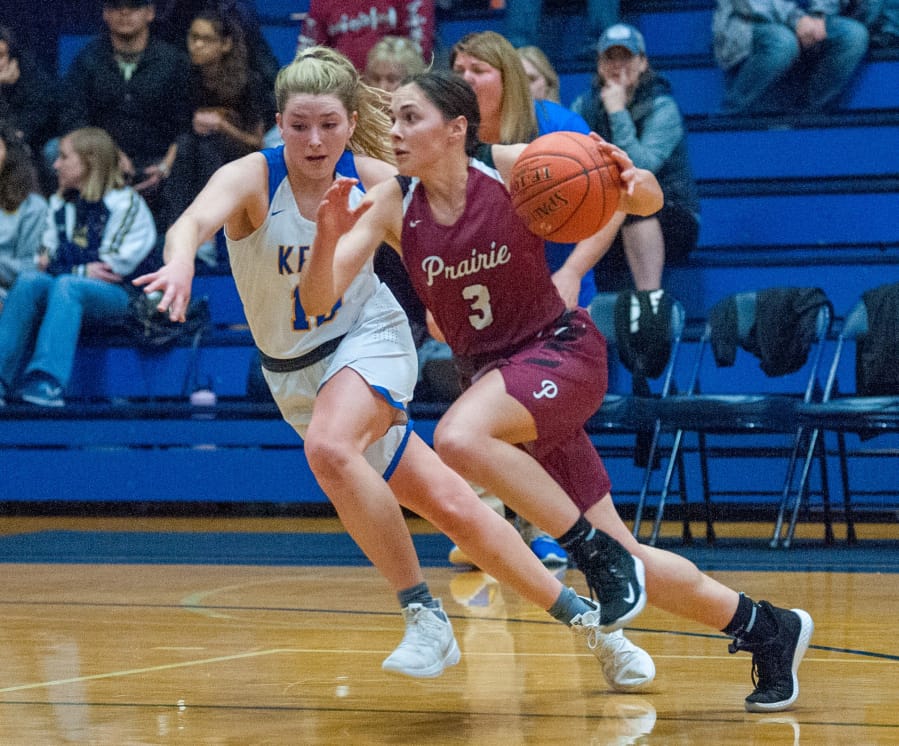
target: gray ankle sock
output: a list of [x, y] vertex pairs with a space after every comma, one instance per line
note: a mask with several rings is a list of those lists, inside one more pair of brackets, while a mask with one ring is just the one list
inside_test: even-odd
[[436, 615], [440, 618], [445, 621], [446, 617], [444, 613], [439, 610], [439, 603], [432, 596], [426, 583], [424, 582], [398, 592], [397, 595], [401, 608], [405, 608], [413, 603], [417, 603], [427, 608], [434, 610]]
[[575, 592], [573, 588], [568, 587], [563, 588], [559, 596], [547, 612], [557, 620], [569, 626], [573, 618], [582, 613], [592, 610], [591, 606]]

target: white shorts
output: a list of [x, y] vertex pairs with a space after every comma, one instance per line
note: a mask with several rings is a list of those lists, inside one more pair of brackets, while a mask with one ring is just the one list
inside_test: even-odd
[[335, 352], [320, 361], [298, 371], [279, 373], [263, 369], [264, 376], [284, 419], [304, 438], [312, 415], [314, 400], [321, 386], [343, 368], [352, 368], [398, 412], [395, 425], [382, 437], [366, 449], [364, 455], [369, 464], [388, 479], [400, 457], [408, 435], [406, 406], [411, 400], [417, 380], [417, 356], [407, 316], [384, 284], [365, 305], [355, 324], [342, 340]]

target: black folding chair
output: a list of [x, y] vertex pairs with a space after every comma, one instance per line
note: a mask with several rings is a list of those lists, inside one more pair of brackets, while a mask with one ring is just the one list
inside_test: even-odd
[[[848, 544], [857, 541], [852, 506], [853, 496], [876, 497], [899, 495], [899, 447], [876, 447], [871, 440], [889, 433], [899, 433], [899, 394], [870, 396], [839, 392], [839, 372], [847, 350], [870, 333], [868, 308], [863, 300], [859, 300], [847, 315], [838, 338], [826, 381], [822, 401], [802, 403], [797, 410], [799, 424], [812, 432], [792, 509], [792, 514], [783, 545], [788, 547], [793, 539], [801, 507], [809, 503], [808, 476], [814, 454], [827, 451], [823, 441], [826, 431], [836, 435]], [[850, 458], [883, 459], [875, 484], [867, 488], [853, 487], [850, 483]], [[847, 435], [856, 438], [858, 442], [852, 449], [847, 446]], [[834, 541], [828, 514], [826, 515], [829, 541]], [[894, 357], [889, 365], [899, 365], [899, 357]], [[891, 321], [899, 326], [899, 317]]]
[[[660, 426], [654, 409], [656, 400], [670, 395], [674, 390], [674, 375], [685, 326], [686, 316], [683, 305], [678, 300], [670, 299], [671, 309], [667, 341], [670, 345], [668, 359], [660, 373], [656, 377], [649, 376], [646, 382], [652, 389], [646, 395], [613, 393], [607, 394], [601, 407], [585, 426], [590, 434], [605, 435], [635, 435], [634, 447], [625, 449], [623, 456], [630, 459], [635, 459], [644, 467], [644, 474], [636, 505], [635, 532], [638, 530], [645, 501], [650, 488], [654, 464], [658, 462]], [[618, 339], [615, 321], [615, 308], [619, 301], [619, 293], [600, 293], [593, 298], [589, 310], [594, 322], [607, 339], [610, 349], [610, 359], [624, 341]], [[600, 448], [604, 456], [615, 455]]]
[[[686, 494], [683, 463], [686, 434], [695, 432], [705, 510], [707, 543], [715, 543], [712, 502], [714, 496], [727, 497], [780, 496], [778, 516], [770, 546], [777, 546], [778, 529], [790, 495], [797, 457], [807, 437], [796, 421], [796, 404], [810, 401], [820, 389], [818, 374], [822, 350], [831, 321], [830, 304], [818, 289], [777, 288], [736, 294], [723, 300], [710, 314], [701, 338], [686, 393], [662, 398], [655, 404], [661, 430], [673, 436], [649, 542], [654, 545], [659, 538], [666, 502], [673, 483], [675, 469], [679, 468], [679, 485], [682, 496]], [[782, 459], [785, 466], [782, 488], [762, 490], [757, 484], [726, 488], [714, 485], [709, 463], [717, 458], [730, 465], [738, 459]], [[771, 332], [763, 328], [775, 315], [778, 327], [775, 336], [799, 342], [806, 355], [771, 363], [771, 350], [759, 350], [763, 340], [771, 347]], [[725, 325], [732, 338], [734, 359], [724, 360], [722, 340]], [[761, 359], [765, 382], [757, 381], [757, 388], [749, 389], [747, 379], [763, 377], [755, 371]], [[810, 307], [791, 308], [786, 300], [794, 298], [797, 292]], [[735, 446], [735, 438], [746, 439], [747, 446]], [[710, 350], [715, 352], [714, 364], [707, 360]], [[774, 344], [774, 354], [783, 352]]]

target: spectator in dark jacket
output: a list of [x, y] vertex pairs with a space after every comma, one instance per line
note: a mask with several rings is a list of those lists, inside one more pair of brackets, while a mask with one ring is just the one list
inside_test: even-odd
[[653, 172], [663, 190], [665, 203], [659, 212], [649, 217], [619, 216], [590, 240], [608, 244], [609, 251], [596, 267], [597, 287], [620, 289], [622, 270], [629, 268], [636, 290], [654, 290], [661, 287], [664, 266], [684, 259], [697, 244], [699, 224], [699, 199], [689, 163], [684, 121], [667, 81], [653, 70], [647, 58], [644, 40], [637, 28], [623, 24], [617, 24], [604, 31], [598, 43], [597, 75], [590, 90], [576, 99], [572, 108], [584, 118], [592, 130], [627, 152], [636, 166]]
[[275, 78], [281, 66], [271, 47], [263, 34], [255, 3], [251, 0], [157, 0], [156, 15], [152, 29], [160, 38], [176, 46], [183, 46], [193, 19], [202, 11], [212, 11], [228, 17], [242, 29], [247, 46], [249, 66], [263, 78], [266, 91], [273, 95]]
[[161, 182], [169, 173], [174, 157], [174, 147], [177, 135], [190, 129], [189, 111], [187, 99], [189, 64], [186, 52], [151, 36], [150, 25], [154, 18], [154, 5], [146, 0], [103, 0], [103, 19], [109, 31], [94, 38], [75, 58], [63, 82], [60, 129], [63, 134], [80, 127], [95, 126], [104, 129], [111, 135], [121, 151], [123, 172], [151, 204]]
[[[190, 88], [187, 95], [192, 113], [192, 128], [178, 137], [173, 167], [163, 187], [159, 217], [160, 227], [165, 231], [190, 204], [216, 170], [223, 164], [261, 148], [264, 131], [275, 121], [274, 99], [261, 75], [247, 63], [248, 54], [242, 30], [232, 16], [210, 9], [197, 14], [191, 23], [186, 42], [191, 61]], [[221, 264], [226, 267], [226, 251], [216, 251], [216, 241], [212, 240], [200, 248], [199, 255], [206, 265], [215, 267]]]
[[52, 75], [41, 69], [29, 52], [20, 47], [12, 30], [0, 25], [0, 120], [13, 127], [21, 140], [35, 152], [39, 152], [42, 145], [50, 137], [56, 103], [56, 82]]

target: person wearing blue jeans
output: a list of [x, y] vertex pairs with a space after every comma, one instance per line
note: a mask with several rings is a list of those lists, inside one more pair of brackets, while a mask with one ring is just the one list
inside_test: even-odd
[[807, 4], [778, 0], [718, 0], [713, 22], [714, 52], [725, 78], [724, 113], [734, 115], [774, 114], [794, 112], [823, 112], [836, 108], [842, 95], [849, 85], [868, 48], [868, 31], [860, 21], [842, 14], [849, 4], [843, 0], [812, 0]]
[[98, 128], [82, 128], [63, 136], [55, 166], [60, 190], [52, 195], [37, 268], [21, 272], [10, 290], [0, 320], [0, 406], [13, 394], [27, 403], [55, 407], [64, 406], [63, 391], [69, 380], [82, 323], [107, 324], [124, 319], [132, 293], [123, 282], [151, 252], [157, 239], [153, 217], [145, 201], [132, 187], [125, 187], [118, 160], [118, 148], [109, 134]]
[[34, 351], [21, 376], [25, 383], [19, 395], [24, 401], [45, 406], [63, 406], [62, 391], [71, 374], [77, 342], [83, 320], [102, 322], [113, 317], [124, 317], [130, 297], [122, 285], [69, 274], [55, 277], [44, 272], [29, 270], [19, 276], [9, 297], [0, 320], [0, 386], [9, 391], [10, 382], [14, 381], [35, 333]]

